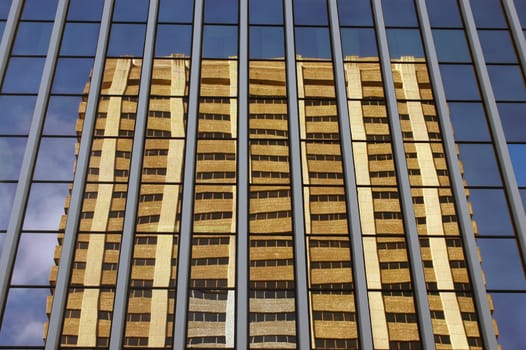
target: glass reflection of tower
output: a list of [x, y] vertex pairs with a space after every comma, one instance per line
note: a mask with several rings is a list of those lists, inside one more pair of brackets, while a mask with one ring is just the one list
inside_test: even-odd
[[204, 348], [317, 349], [480, 349], [515, 348], [523, 341], [519, 321], [526, 310], [526, 287], [523, 270], [526, 224], [520, 193], [526, 191], [523, 165], [526, 138], [521, 123], [526, 104], [524, 42], [521, 27], [523, 0], [477, 0], [472, 9], [469, 0], [266, 0], [7, 0], [0, 8], [1, 51], [7, 53], [0, 61], [0, 158], [5, 167], [0, 168], [0, 349], [38, 349]]

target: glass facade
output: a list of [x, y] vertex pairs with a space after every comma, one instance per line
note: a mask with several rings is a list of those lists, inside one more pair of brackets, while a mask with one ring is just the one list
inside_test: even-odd
[[526, 42], [524, 37], [526, 2], [519, 0], [94, 0], [0, 0], [0, 194], [0, 349], [121, 349], [126, 348], [327, 349], [517, 349], [524, 345], [522, 323], [526, 309], [526, 166]]

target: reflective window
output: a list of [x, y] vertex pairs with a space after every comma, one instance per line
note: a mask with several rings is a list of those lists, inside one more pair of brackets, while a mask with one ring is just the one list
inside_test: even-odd
[[369, 0], [338, 0], [338, 4], [339, 20], [340, 25], [370, 26], [374, 25], [373, 24], [372, 14]]
[[344, 58], [348, 56], [369, 57], [377, 59], [378, 54], [374, 29], [360, 28], [341, 28], [341, 35], [342, 47]]
[[413, 0], [399, 0], [395, 1], [391, 0], [382, 0], [382, 8], [384, 17], [385, 25], [388, 26], [395, 26], [414, 27], [418, 26], [417, 18]]
[[14, 198], [16, 187], [16, 183], [0, 183], [0, 230], [6, 230], [8, 225], [10, 215]]
[[204, 7], [204, 23], [216, 23], [233, 24], [238, 22], [238, 0], [206, 0]]
[[221, 26], [205, 25], [203, 32], [202, 54], [204, 58], [227, 58], [233, 56], [237, 56], [237, 46], [238, 42], [237, 37], [237, 27], [231, 26]]
[[68, 16], [68, 20], [93, 20], [95, 21], [100, 20], [102, 13], [104, 1], [102, 0], [92, 0], [88, 1], [82, 0], [70, 0], [69, 5]]
[[187, 23], [192, 22], [193, 16], [194, 0], [161, 0], [159, 7], [159, 22], [180, 22]]
[[526, 29], [526, 0], [514, 0], [515, 6], [516, 11], [522, 25], [523, 30], [525, 27]]
[[99, 25], [90, 23], [67, 23], [64, 32], [61, 44], [61, 49], [60, 54], [67, 56], [93, 56], [95, 55], [99, 31]]
[[433, 30], [432, 32], [439, 62], [470, 62], [471, 59], [465, 35], [463, 30]]
[[149, 0], [116, 0], [114, 7], [113, 16], [113, 20], [116, 21], [145, 22], [147, 18], [148, 10]]
[[54, 80], [53, 83], [52, 92], [57, 93], [79, 94], [83, 92], [89, 80], [91, 70], [93, 66], [93, 59], [65, 58], [60, 58], [57, 63]]
[[21, 22], [19, 26], [12, 52], [13, 55], [45, 55], [47, 52], [52, 27], [52, 23], [38, 22]]
[[112, 26], [108, 50], [108, 56], [142, 56], [145, 34], [145, 25], [137, 24], [113, 24]]
[[283, 7], [282, 0], [268, 0], [264, 1], [258, 0], [250, 0], [249, 5], [249, 20], [250, 24], [283, 24]]
[[482, 268], [484, 272], [488, 289], [526, 289], [526, 282], [515, 239], [485, 239], [479, 238], [477, 242], [480, 248], [482, 257]]
[[389, 50], [391, 58], [395, 59], [399, 58], [403, 56], [424, 57], [424, 54], [420, 35], [419, 30], [415, 29], [387, 29], [387, 34]]
[[182, 54], [186, 56], [190, 56], [192, 35], [192, 27], [189, 25], [159, 25], [157, 29], [157, 37], [156, 42], [155, 53], [156, 57], [167, 56], [174, 54]]
[[283, 27], [266, 27], [251, 26], [250, 31], [250, 59], [284, 58], [284, 42]]
[[44, 64], [44, 58], [11, 58], [6, 71], [2, 88], [2, 92], [15, 93], [37, 93], [38, 91], [42, 72]]
[[75, 146], [77, 141], [76, 138], [43, 138], [40, 144], [35, 168], [34, 175], [33, 174], [35, 180], [54, 180], [73, 181], [73, 169], [75, 158]]
[[526, 129], [524, 126], [526, 119], [526, 103], [498, 103], [498, 107], [499, 113], [504, 130], [505, 135], [508, 142], [521, 141], [526, 141]]
[[24, 153], [25, 145], [28, 139], [19, 137], [4, 137], [0, 139], [0, 164], [3, 164], [0, 168], [0, 180], [17, 180], [19, 175]]
[[475, 21], [477, 28], [504, 28], [507, 26], [502, 9], [500, 2], [500, 0], [470, 0], [471, 8]]
[[496, 186], [501, 185], [500, 175], [492, 145], [486, 144], [459, 144], [460, 155], [459, 156], [464, 168], [464, 176], [468, 186]]
[[28, 20], [54, 20], [58, 0], [25, 0], [22, 14], [21, 19]]
[[294, 0], [294, 21], [296, 25], [327, 25], [328, 23], [326, 2], [317, 0]]
[[76, 135], [76, 131], [77, 121], [79, 117], [79, 106], [81, 102], [81, 97], [73, 96], [51, 96], [49, 102], [44, 124], [44, 135]]
[[457, 4], [457, 0], [443, 0], [439, 1], [433, 0], [426, 0], [427, 11], [429, 16], [430, 22], [432, 27], [462, 27], [462, 21], [460, 15], [459, 9]]
[[515, 173], [516, 181], [517, 179], [518, 186], [526, 186], [526, 144], [509, 144], [508, 147], [510, 154], [511, 159]]
[[485, 60], [488, 63], [513, 63], [517, 62], [516, 54], [512, 42], [510, 34], [508, 31], [500, 30], [478, 30], [479, 39], [483, 50]]
[[0, 4], [0, 18], [3, 19], [7, 19], [11, 4], [11, 1], [7, 0], [9, 1], [1, 1]]
[[526, 90], [524, 81], [521, 70], [518, 66], [488, 65], [487, 67], [496, 100], [507, 101], [513, 100], [526, 101]]
[[468, 65], [449, 65], [441, 64], [440, 69], [446, 95], [448, 100], [476, 100], [480, 99], [477, 82], [472, 66]]
[[58, 230], [61, 218], [65, 213], [64, 207], [69, 185], [68, 184], [42, 183], [35, 183], [31, 186], [23, 227], [27, 230]]
[[24, 285], [40, 285], [44, 286], [49, 285], [51, 267], [55, 265], [54, 258], [55, 247], [58, 245], [57, 234], [48, 234], [38, 233], [34, 234], [24, 233], [21, 236], [18, 246], [15, 263], [11, 280], [11, 284]]
[[331, 50], [329, 32], [327, 28], [318, 28], [300, 27], [295, 29], [296, 54], [301, 55], [304, 59], [315, 58], [331, 58]]
[[524, 345], [523, 331], [524, 327], [523, 324], [524, 316], [526, 313], [526, 293], [491, 293], [495, 309], [492, 315], [497, 321], [499, 332], [498, 342], [502, 347], [504, 349], [520, 349]]
[[0, 97], [0, 122], [0, 134], [15, 135], [28, 135], [31, 123], [36, 97], [32, 96], [2, 95]]
[[452, 125], [453, 123], [455, 141], [490, 141], [491, 139], [486, 121], [485, 112], [482, 104], [478, 103], [448, 103]]
[[478, 234], [482, 236], [487, 235], [512, 236], [514, 232], [508, 207], [506, 198], [503, 190], [491, 189], [470, 189], [468, 199], [473, 208], [473, 220], [476, 224]]

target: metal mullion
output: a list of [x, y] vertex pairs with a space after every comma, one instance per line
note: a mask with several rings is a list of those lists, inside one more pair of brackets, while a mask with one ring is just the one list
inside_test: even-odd
[[372, 332], [368, 296], [364, 253], [361, 232], [361, 227], [352, 145], [352, 139], [349, 118], [344, 70], [337, 5], [336, 0], [329, 0], [328, 3], [333, 53], [338, 114], [342, 157], [345, 181], [346, 203], [350, 232], [353, 274], [357, 321], [360, 349], [373, 349]]
[[487, 115], [496, 155], [502, 177], [503, 185], [506, 193], [511, 214], [521, 255], [523, 267], [526, 268], [526, 216], [523, 205], [506, 142], [506, 140], [495, 99], [477, 32], [469, 1], [465, 0], [458, 0], [465, 25], [466, 33], [473, 58], [473, 62], [478, 79], [483, 101], [486, 108]]
[[128, 299], [129, 279], [131, 272], [131, 267], [136, 226], [136, 219], [139, 196], [140, 192], [144, 145], [149, 105], [150, 87], [155, 46], [156, 24], [159, 0], [150, 0], [147, 22], [138, 100], [131, 161], [129, 173], [127, 196], [117, 275], [117, 281], [111, 328], [109, 349], [117, 350], [122, 349], [125, 329]]
[[480, 325], [482, 329], [481, 334], [485, 349], [496, 349], [497, 345], [492, 316], [489, 307], [486, 290], [472, 224], [471, 217], [465, 192], [463, 179], [458, 160], [452, 125], [449, 116], [449, 111], [440, 73], [439, 65], [434, 43], [425, 0], [416, 0], [416, 6], [420, 21], [424, 47], [425, 48], [433, 92], [435, 99], [435, 104], [440, 122], [440, 128], [454, 196], [458, 220], [461, 230], [467, 264], [475, 301], [478, 312]]
[[405, 229], [412, 281], [421, 340], [424, 349], [435, 349], [435, 344], [428, 300], [418, 233], [413, 205], [404, 147], [397, 105], [397, 101], [391, 67], [390, 57], [381, 4], [381, 0], [372, 0], [373, 13], [376, 25], [376, 30], [386, 98], [386, 105], [390, 123], [392, 144], [397, 177]]
[[248, 215], [249, 205], [248, 199], [249, 157], [248, 145], [249, 125], [248, 90], [248, 0], [240, 0], [239, 50], [238, 97], [238, 130], [237, 134], [238, 138], [238, 172], [237, 179], [238, 183], [237, 228], [237, 283], [236, 293], [237, 299], [236, 322], [236, 349], [244, 349], [248, 347], [249, 323], [248, 313], [249, 253], [248, 237], [249, 231], [249, 219]]
[[202, 32], [203, 0], [195, 0], [194, 11], [190, 81], [185, 151], [183, 185], [183, 191], [181, 211], [181, 226], [179, 242], [179, 250], [177, 262], [177, 274], [176, 309], [174, 315], [173, 350], [186, 350], [186, 340], [188, 297], [188, 288], [189, 284], [192, 240], [194, 189], [194, 183], [196, 160], [197, 136], [200, 78], [200, 72]]
[[0, 44], [0, 82], [3, 81], [4, 76], [7, 65], [9, 58], [9, 54], [15, 37], [19, 19], [21, 14], [24, 2], [23, 0], [14, 0], [11, 5], [10, 9]]
[[288, 103], [289, 123], [290, 165], [292, 174], [292, 209], [293, 215], [295, 275], [296, 295], [296, 313], [297, 317], [296, 324], [297, 348], [303, 350], [310, 349], [310, 319], [309, 302], [307, 286], [308, 285], [305, 234], [305, 222], [303, 202], [302, 172], [300, 138], [297, 83], [296, 62], [294, 35], [293, 8], [292, 0], [284, 0], [285, 20], [286, 50], [286, 60]]
[[513, 0], [502, 0], [504, 11], [507, 18], [512, 36], [519, 59], [521, 66], [523, 75], [526, 77], [526, 41], [525, 36], [522, 30], [521, 24], [517, 14], [516, 9], [514, 5]]
[[106, 0], [104, 5], [93, 69], [90, 84], [82, 133], [79, 150], [76, 163], [76, 167], [64, 235], [57, 278], [46, 340], [46, 350], [54, 350], [59, 348], [61, 343], [62, 324], [65, 311], [68, 293], [68, 286], [71, 273], [71, 266], [73, 261], [82, 205], [82, 201], [86, 180], [87, 170], [89, 165], [91, 145], [92, 141], [91, 136], [94, 130], [98, 103], [98, 96], [102, 83], [106, 49], [109, 35], [111, 18], [114, 0]]
[[[57, 5], [57, 11], [51, 35], [46, 59], [43, 70], [30, 128], [20, 172], [19, 179], [12, 205], [11, 214], [0, 257], [0, 324], [3, 318], [11, 274], [15, 259], [25, 214], [25, 208], [28, 197], [37, 156], [40, 138], [44, 122], [48, 98], [51, 88], [64, 24], [69, 0], [60, 0]], [[9, 21], [15, 21], [15, 16], [19, 15], [21, 4], [18, 2], [11, 7]], [[4, 37], [2, 44], [10, 44], [14, 35], [14, 23], [10, 23], [10, 31]]]

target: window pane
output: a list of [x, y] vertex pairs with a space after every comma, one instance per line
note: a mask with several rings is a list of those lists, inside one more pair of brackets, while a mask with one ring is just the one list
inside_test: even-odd
[[524, 344], [524, 316], [526, 313], [526, 293], [491, 293], [495, 309], [492, 316], [497, 320], [498, 329], [499, 331], [498, 342], [502, 347], [504, 349], [521, 349]]
[[314, 28], [300, 27], [295, 29], [296, 53], [297, 55], [301, 55], [303, 59], [316, 58], [331, 58], [331, 50], [329, 32], [327, 28]]
[[348, 56], [369, 57], [373, 58], [377, 61], [378, 54], [374, 29], [354, 28], [341, 28], [341, 39], [344, 58]]
[[6, 230], [7, 228], [14, 198], [16, 187], [16, 183], [0, 183], [0, 230]]
[[513, 63], [517, 62], [516, 54], [512, 44], [511, 37], [508, 31], [500, 30], [479, 30], [478, 33], [486, 62], [491, 63]]
[[338, 0], [338, 5], [339, 19], [340, 25], [372, 26], [373, 22], [370, 4], [369, 0]]
[[192, 27], [189, 25], [159, 25], [157, 31], [157, 36], [155, 53], [156, 57], [168, 56], [174, 54], [183, 54], [190, 57], [192, 34]]
[[10, 93], [37, 93], [38, 91], [42, 72], [44, 64], [44, 58], [10, 58], [3, 84], [2, 91]]
[[209, 25], [204, 27], [203, 36], [203, 58], [227, 58], [233, 56], [237, 56], [237, 27], [233, 26], [213, 26]]
[[108, 56], [142, 56], [145, 34], [145, 25], [131, 24], [113, 24], [112, 26], [108, 51]]
[[433, 36], [439, 62], [471, 62], [470, 53], [467, 44], [466, 38], [463, 30], [432, 30]]
[[64, 35], [62, 39], [60, 54], [68, 56], [93, 56], [95, 55], [99, 31], [99, 24], [85, 23], [67, 23], [65, 29]]
[[453, 125], [455, 141], [490, 141], [491, 139], [486, 121], [485, 112], [481, 103], [449, 103], [450, 117]]
[[228, 23], [233, 24], [238, 22], [238, 0], [205, 0], [204, 19], [204, 23]]
[[488, 144], [459, 144], [459, 148], [460, 152], [459, 157], [464, 169], [464, 176], [468, 186], [497, 186], [501, 185], [500, 175], [496, 161], [495, 155], [492, 146]]
[[27, 230], [58, 230], [61, 217], [65, 214], [64, 207], [69, 190], [68, 191], [69, 184], [39, 183], [33, 183], [30, 191], [23, 227]]
[[46, 55], [48, 48], [49, 41], [52, 28], [52, 23], [26, 22], [21, 22], [19, 26], [17, 34], [12, 53], [18, 55]]
[[100, 20], [101, 18], [104, 0], [92, 0], [88, 1], [82, 0], [70, 0], [68, 16], [68, 20]]
[[507, 26], [500, 3], [500, 0], [470, 0], [471, 8], [475, 21], [477, 28], [504, 28]]
[[488, 289], [498, 289], [502, 290], [511, 289], [526, 289], [526, 282], [515, 239], [486, 239], [480, 238], [477, 241], [481, 251], [482, 261], [482, 266], [486, 279]]
[[3, 164], [0, 167], [0, 180], [17, 180], [19, 175], [22, 162], [24, 154], [25, 147], [27, 139], [20, 137], [4, 137], [0, 139], [0, 164]]
[[412, 56], [417, 58], [424, 57], [423, 49], [419, 31], [416, 29], [388, 29], [387, 32], [388, 43], [390, 55], [392, 59], [396, 59], [405, 56]]
[[526, 142], [526, 128], [524, 127], [526, 120], [526, 103], [498, 103], [498, 108], [504, 130], [505, 135], [508, 142]]
[[512, 236], [514, 232], [505, 195], [503, 190], [491, 189], [470, 189], [468, 201], [470, 202], [473, 208], [473, 219], [477, 226], [478, 234], [482, 236], [487, 235]]
[[508, 147], [510, 154], [511, 159], [515, 173], [516, 181], [517, 179], [518, 186], [526, 186], [526, 144], [509, 144]]
[[44, 129], [44, 135], [68, 135], [72, 136], [77, 134], [76, 128], [77, 126], [77, 121], [79, 117], [79, 112], [78, 112], [81, 101], [81, 96], [51, 96], [48, 105], [47, 113], [45, 118]]
[[93, 59], [65, 58], [61, 58], [58, 60], [53, 83], [52, 92], [57, 93], [78, 94], [82, 94], [89, 80], [93, 64]]
[[526, 101], [526, 92], [524, 80], [519, 66], [489, 65], [487, 66], [494, 93], [497, 100], [506, 101], [515, 100], [522, 101]]
[[282, 27], [262, 27], [252, 26], [250, 29], [250, 58], [254, 59], [277, 58], [284, 58], [284, 36]]
[[382, 0], [382, 8], [384, 17], [385, 25], [388, 26], [398, 26], [415, 27], [419, 25], [417, 19], [414, 5], [413, 0], [399, 0], [395, 1], [391, 0]]
[[0, 123], [0, 134], [17, 135], [28, 135], [30, 127], [36, 98], [35, 96], [30, 96], [2, 95], [0, 98]]
[[52, 20], [54, 19], [57, 6], [57, 0], [27, 0], [24, 2], [24, 6], [21, 18], [25, 20]]
[[160, 0], [159, 17], [159, 22], [182, 22], [187, 23], [192, 22], [193, 16], [194, 0]]
[[434, 0], [426, 0], [427, 11], [429, 16], [430, 22], [432, 27], [462, 27], [462, 22], [459, 11], [458, 5], [456, 0], [442, 0], [438, 1]]
[[250, 11], [249, 18], [249, 22], [252, 24], [283, 24], [283, 17], [282, 0], [268, 0], [264, 1], [258, 0], [250, 0], [249, 11]]
[[73, 169], [75, 158], [75, 152], [76, 138], [43, 138], [40, 144], [35, 168], [34, 177], [35, 180], [52, 180], [73, 181]]
[[449, 65], [441, 64], [440, 69], [445, 90], [446, 96], [448, 100], [480, 100], [477, 82], [475, 76], [474, 71], [471, 65]]
[[33, 234], [23, 233], [19, 243], [11, 281], [12, 284], [23, 285], [49, 285], [50, 274], [51, 270], [54, 265], [54, 255], [55, 247], [58, 245], [57, 234], [47, 234], [39, 233]]
[[126, 21], [145, 22], [147, 18], [148, 10], [149, 0], [116, 0], [113, 15], [113, 21]]
[[296, 25], [327, 25], [328, 23], [326, 2], [317, 0], [294, 0], [294, 21]]

